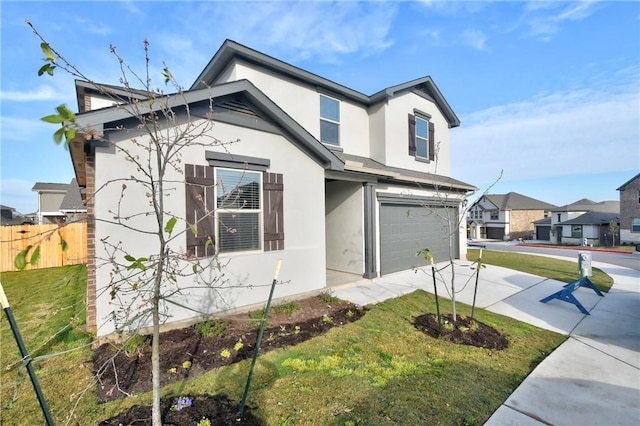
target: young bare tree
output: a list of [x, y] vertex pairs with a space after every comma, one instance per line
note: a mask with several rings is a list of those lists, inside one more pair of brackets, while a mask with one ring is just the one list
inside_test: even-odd
[[[447, 291], [452, 303], [452, 318], [454, 322], [457, 320], [456, 295], [460, 290], [456, 288], [455, 257], [455, 252], [459, 238], [461, 227], [466, 226], [466, 219], [468, 210], [470, 206], [467, 205], [467, 195], [454, 192], [454, 186], [435, 181], [433, 187], [435, 201], [429, 204], [423, 203], [421, 207], [427, 215], [433, 215], [443, 226], [446, 231], [448, 242], [448, 263], [447, 267], [451, 267], [451, 277]], [[432, 273], [441, 273], [435, 267], [433, 256], [429, 246], [417, 251], [416, 256], [424, 258], [425, 263], [432, 266]], [[435, 167], [434, 174], [437, 173], [439, 153], [441, 142], [435, 143]], [[502, 178], [502, 170], [497, 179], [481, 194], [484, 195]], [[480, 268], [477, 268], [476, 273], [477, 274]]]
[[611, 220], [609, 224], [609, 232], [611, 233], [612, 237], [612, 246], [616, 246], [616, 237], [618, 234], [620, 228], [616, 220]]
[[[173, 300], [190, 286], [178, 285], [180, 279], [188, 276], [193, 287], [206, 287], [214, 291], [220, 283], [222, 266], [216, 256], [200, 259], [190, 257], [180, 245], [186, 231], [198, 234], [198, 224], [207, 217], [199, 217], [194, 222], [179, 217], [167, 207], [167, 199], [185, 179], [174, 178], [183, 174], [181, 155], [187, 146], [222, 146], [235, 141], [223, 142], [211, 135], [213, 103], [210, 97], [208, 113], [195, 115], [190, 110], [182, 89], [165, 64], [162, 71], [162, 82], [175, 91], [169, 96], [152, 81], [148, 40], [144, 41], [144, 70], [136, 72], [118, 53], [113, 45], [110, 50], [120, 69], [120, 91], [93, 81], [49, 44], [31, 23], [26, 21], [40, 41], [45, 63], [38, 71], [39, 75], [54, 76], [58, 69], [86, 82], [97, 92], [111, 100], [119, 111], [124, 111], [127, 119], [122, 126], [100, 132], [83, 124], [79, 118], [64, 105], [57, 106], [55, 114], [43, 117], [44, 121], [61, 125], [54, 135], [55, 143], [68, 145], [76, 141], [104, 141], [127, 161], [127, 176], [115, 177], [97, 188], [87, 197], [93, 197], [101, 191], [119, 191], [119, 201], [109, 209], [109, 219], [103, 215], [94, 219], [139, 235], [142, 241], [154, 241], [152, 245], [130, 247], [120, 241], [102, 240], [104, 257], [101, 261], [110, 268], [110, 283], [103, 291], [108, 291], [113, 304], [120, 308], [114, 310], [112, 319], [120, 330], [135, 331], [141, 326], [152, 324], [152, 351], [153, 391], [152, 420], [154, 425], [160, 425], [160, 361], [159, 356], [160, 326], [168, 314], [168, 305], [173, 303], [185, 309], [191, 308]], [[128, 131], [132, 135], [117, 143], [105, 137], [107, 131]], [[141, 192], [146, 198], [146, 206], [138, 199]], [[239, 196], [237, 192], [229, 191], [230, 196]], [[207, 246], [213, 242], [209, 238]]]

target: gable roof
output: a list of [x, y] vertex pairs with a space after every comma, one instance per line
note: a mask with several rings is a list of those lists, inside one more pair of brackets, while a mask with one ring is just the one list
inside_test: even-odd
[[76, 92], [79, 113], [87, 112], [94, 109], [87, 106], [86, 99], [87, 95], [92, 94], [102, 98], [109, 98], [115, 103], [121, 104], [130, 102], [135, 99], [140, 100], [148, 99], [151, 95], [146, 91], [107, 84], [98, 83], [81, 80], [75, 80]]
[[505, 211], [510, 210], [551, 210], [557, 206], [514, 192], [510, 192], [506, 194], [487, 194], [483, 197], [492, 203], [501, 210]]
[[284, 75], [296, 81], [338, 94], [351, 101], [367, 106], [382, 102], [403, 92], [410, 91], [416, 91], [432, 98], [447, 120], [450, 128], [460, 126], [460, 121], [433, 81], [430, 75], [384, 89], [371, 96], [367, 95], [287, 63], [231, 40], [227, 39], [215, 54], [191, 86], [190, 90], [200, 89], [212, 84], [225, 70], [234, 59], [241, 59], [245, 61]]
[[85, 212], [87, 211], [86, 207], [83, 202], [80, 189], [76, 178], [73, 178], [68, 186], [68, 189], [61, 203], [59, 210], [63, 212]]
[[587, 212], [594, 211], [599, 212], [620, 213], [620, 201], [607, 201], [597, 202], [587, 199], [582, 199], [572, 203], [552, 209], [553, 212], [578, 212], [582, 211]]
[[69, 184], [60, 183], [56, 183], [36, 182], [31, 191], [39, 192], [37, 193], [44, 192], [63, 193], [67, 191]]
[[640, 179], [640, 173], [639, 173], [633, 177], [629, 180], [619, 187], [616, 189], [619, 191], [625, 190], [627, 185], [631, 184], [633, 182], [638, 179]]
[[[343, 170], [344, 164], [336, 155], [321, 143], [248, 80], [239, 80], [202, 89], [197, 89], [175, 94], [162, 96], [150, 105], [148, 111], [156, 112], [163, 108], [175, 108], [213, 99], [221, 99], [232, 96], [240, 96], [249, 104], [249, 108], [256, 108], [262, 117], [266, 117], [274, 122], [276, 126], [271, 126], [268, 131], [278, 131], [305, 153], [314, 159], [326, 169], [335, 170]], [[114, 106], [80, 114], [76, 116], [76, 123], [83, 128], [90, 128], [101, 134], [106, 124], [115, 123], [133, 118], [131, 113], [125, 108]], [[69, 146], [79, 186], [85, 186], [84, 177], [79, 171], [83, 170], [84, 152], [85, 141], [83, 135], [78, 135]], [[213, 121], [218, 120], [214, 112]]]
[[619, 224], [620, 218], [618, 213], [591, 211], [572, 219], [563, 222], [560, 224], [567, 225], [607, 225], [613, 220]]

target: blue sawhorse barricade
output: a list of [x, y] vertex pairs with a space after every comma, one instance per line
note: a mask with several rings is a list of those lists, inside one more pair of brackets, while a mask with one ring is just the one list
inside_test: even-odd
[[573, 291], [580, 287], [585, 287], [593, 289], [598, 295], [604, 297], [604, 294], [585, 276], [564, 286], [563, 289], [544, 298], [539, 302], [546, 303], [553, 299], [558, 299], [573, 304], [583, 313], [587, 315], [591, 315], [576, 298], [573, 294]]

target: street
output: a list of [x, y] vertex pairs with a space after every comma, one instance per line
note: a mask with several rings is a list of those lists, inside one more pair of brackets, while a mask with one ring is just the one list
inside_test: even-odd
[[[536, 246], [521, 245], [517, 242], [497, 242], [481, 241], [472, 243], [470, 247], [480, 244], [486, 246], [486, 249], [490, 250], [528, 253], [540, 255], [548, 255], [564, 257], [577, 261], [578, 255], [578, 250], [574, 248], [551, 248]], [[640, 253], [636, 252], [626, 253], [591, 250], [592, 256], [592, 261], [606, 263], [633, 269], [640, 270]]]

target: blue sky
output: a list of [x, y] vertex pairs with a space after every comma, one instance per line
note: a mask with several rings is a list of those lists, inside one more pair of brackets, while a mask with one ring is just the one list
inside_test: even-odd
[[60, 73], [53, 78], [37, 77], [37, 70], [43, 63], [38, 41], [24, 21], [28, 18], [57, 50], [95, 81], [118, 84], [119, 68], [108, 48], [111, 43], [125, 59], [141, 71], [143, 38], [149, 38], [155, 82], [162, 87], [160, 72], [164, 61], [181, 84], [188, 88], [225, 39], [229, 38], [366, 94], [430, 74], [461, 121], [461, 126], [452, 130], [452, 176], [485, 190], [503, 171], [502, 179], [491, 189], [491, 193], [516, 192], [561, 206], [585, 197], [597, 201], [618, 200], [617, 188], [640, 171], [640, 2], [475, 1], [371, 2], [96, 2], [1, 2], [0, 154], [1, 202], [26, 214], [37, 209], [37, 196], [31, 190], [35, 182], [69, 182], [74, 175], [67, 151], [53, 143], [54, 127], [38, 120], [62, 103], [77, 111], [73, 79]]

